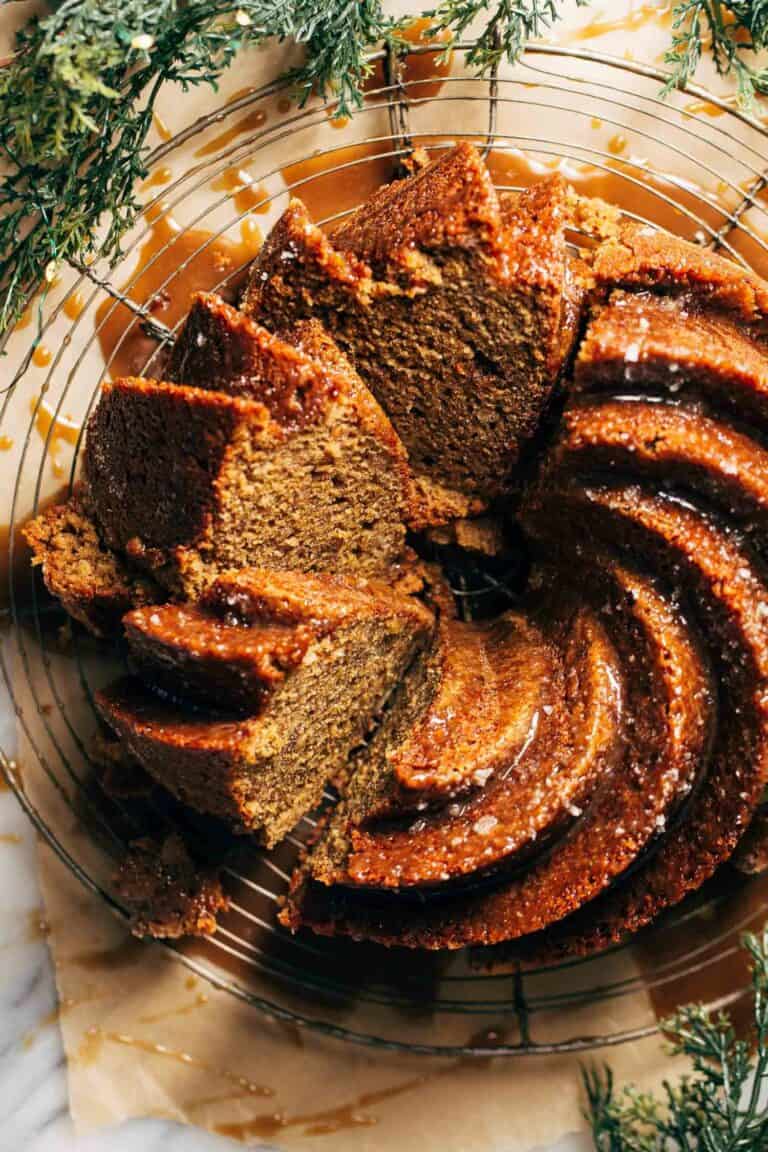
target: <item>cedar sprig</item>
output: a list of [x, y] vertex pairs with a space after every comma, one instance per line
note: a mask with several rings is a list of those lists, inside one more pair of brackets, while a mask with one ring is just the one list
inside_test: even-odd
[[768, 0], [755, 0], [725, 4], [722, 0], [682, 0], [673, 6], [672, 45], [664, 58], [671, 69], [666, 91], [686, 85], [696, 71], [704, 53], [710, 52], [719, 75], [732, 75], [736, 81], [739, 105], [746, 111], [752, 111], [756, 95], [768, 94], [768, 68], [756, 64], [756, 53], [768, 48]]
[[588, 1069], [584, 1075], [589, 1119], [597, 1152], [764, 1152], [768, 1147], [768, 926], [760, 936], [748, 935], [743, 940], [751, 959], [754, 1031], [748, 1038], [738, 1039], [727, 1013], [712, 1014], [699, 1005], [686, 1006], [661, 1026], [671, 1042], [672, 1053], [687, 1056], [693, 1069], [676, 1084], [664, 1082], [660, 1097], [638, 1091], [630, 1086], [617, 1092], [609, 1069]]

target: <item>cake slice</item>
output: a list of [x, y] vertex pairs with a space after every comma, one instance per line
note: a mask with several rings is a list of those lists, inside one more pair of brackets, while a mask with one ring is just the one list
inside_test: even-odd
[[563, 328], [573, 329], [565, 246], [566, 186], [557, 176], [526, 192], [514, 202], [500, 202], [483, 161], [474, 147], [463, 142], [415, 175], [381, 189], [328, 237], [312, 223], [302, 202], [293, 200], [269, 237], [256, 262], [241, 307], [274, 331], [289, 328], [297, 319], [315, 316], [322, 320], [388, 414], [407, 449], [419, 496], [411, 517], [416, 527], [478, 512], [505, 489], [521, 449], [537, 427], [569, 346]]
[[[194, 600], [222, 570], [250, 566], [307, 571], [336, 571], [362, 577], [391, 577], [403, 560], [409, 480], [405, 453], [387, 418], [337, 351], [331, 365], [269, 333], [215, 297], [203, 296], [196, 301], [171, 361], [172, 374], [183, 373], [194, 385], [127, 378], [106, 385], [88, 427], [84, 471], [94, 515], [105, 543], [147, 569], [175, 597]], [[327, 338], [304, 327], [294, 339], [308, 347], [326, 347]]]
[[60, 600], [65, 610], [98, 637], [112, 635], [118, 630], [122, 616], [133, 606], [156, 603], [162, 596], [162, 590], [149, 576], [134, 569], [120, 556], [103, 543], [93, 520], [78, 494], [74, 494], [66, 503], [52, 506], [26, 525], [22, 532], [32, 551], [32, 564], [41, 568], [44, 582], [49, 592]]
[[[433, 616], [420, 602], [373, 583], [354, 584], [334, 578], [252, 570], [235, 573], [215, 583], [199, 607], [174, 606], [135, 611], [126, 618], [127, 638], [142, 677], [126, 678], [96, 696], [99, 712], [127, 749], [152, 776], [190, 807], [223, 818], [240, 831], [257, 831], [268, 846], [278, 842], [321, 798], [325, 782], [344, 774], [350, 750], [362, 740], [420, 646], [426, 643], [433, 627]], [[176, 697], [205, 704], [208, 710], [196, 712]], [[163, 690], [159, 696], [147, 684]]]

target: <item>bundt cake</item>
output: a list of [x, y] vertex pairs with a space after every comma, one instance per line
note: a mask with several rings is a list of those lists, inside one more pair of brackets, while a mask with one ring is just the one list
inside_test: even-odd
[[518, 515], [534, 553], [545, 559], [555, 577], [543, 577], [559, 603], [568, 586], [598, 613], [619, 655], [624, 747], [568, 832], [520, 868], [476, 869], [472, 884], [448, 883], [415, 905], [406, 887], [363, 891], [350, 876], [324, 876], [312, 865], [334, 821], [296, 875], [283, 921], [389, 943], [436, 948], [518, 941], [522, 957], [584, 953], [617, 942], [702, 885], [738, 845], [761, 799], [768, 776], [768, 592], [765, 573], [765, 456], [759, 424], [768, 360], [764, 346], [765, 287], [752, 276], [688, 245], [631, 227], [595, 250], [590, 320], [576, 359], [573, 392]]
[[[357, 585], [335, 578], [253, 570], [236, 572], [215, 582], [199, 605], [172, 605], [134, 610], [124, 619], [129, 647], [142, 677], [127, 677], [95, 696], [101, 715], [133, 757], [162, 785], [193, 809], [223, 818], [240, 831], [257, 831], [266, 845], [277, 843], [321, 799], [325, 783], [343, 775], [351, 749], [362, 740], [419, 647], [427, 641], [434, 622], [430, 611], [416, 600], [373, 582]], [[187, 699], [204, 707], [190, 711]]]
[[521, 449], [536, 429], [575, 333], [575, 311], [569, 299], [578, 293], [565, 253], [566, 187], [556, 176], [516, 198], [500, 200], [476, 148], [462, 142], [424, 170], [383, 188], [327, 236], [312, 223], [302, 202], [294, 199], [258, 255], [241, 307], [271, 329], [282, 329], [307, 316], [321, 319], [386, 410], [409, 453], [418, 491], [411, 519], [418, 527], [477, 512], [504, 489]]
[[[519, 960], [587, 953], [619, 941], [704, 884], [726, 860], [751, 870], [765, 863], [765, 790], [768, 779], [768, 284], [716, 255], [576, 197], [557, 176], [515, 197], [498, 197], [478, 152], [464, 143], [376, 195], [326, 236], [294, 199], [255, 262], [239, 310], [208, 294], [197, 298], [168, 361], [166, 382], [122, 379], [106, 387], [89, 425], [82, 486], [69, 504], [38, 519], [27, 532], [48, 586], [71, 613], [101, 633], [120, 615], [132, 672], [97, 696], [98, 711], [127, 754], [182, 803], [274, 846], [334, 783], [340, 798], [322, 808], [279, 915], [285, 926], [415, 948], [500, 947]], [[134, 846], [118, 882], [140, 928], [151, 933], [210, 930], [224, 894], [179, 849], [147, 842]], [[482, 570], [492, 593], [484, 619], [459, 616]], [[592, 232], [576, 256], [565, 245], [570, 227]], [[471, 577], [452, 593], [445, 578], [463, 563]], [[405, 529], [422, 562], [411, 581]]]

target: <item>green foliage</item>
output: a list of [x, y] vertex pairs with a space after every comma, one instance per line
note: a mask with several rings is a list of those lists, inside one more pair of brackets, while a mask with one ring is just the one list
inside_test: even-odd
[[[15, 322], [33, 289], [63, 261], [118, 256], [122, 237], [139, 212], [135, 183], [146, 175], [147, 143], [155, 100], [163, 83], [173, 80], [185, 89], [202, 83], [214, 87], [240, 49], [272, 37], [304, 46], [306, 59], [290, 76], [301, 101], [314, 91], [338, 101], [338, 115], [347, 115], [361, 104], [361, 84], [370, 70], [366, 54], [383, 41], [396, 42], [398, 29], [385, 14], [380, 0], [148, 0], [61, 0], [50, 14], [32, 19], [19, 33], [14, 59], [0, 67], [0, 154], [6, 170], [0, 188], [0, 335]], [[748, 106], [755, 93], [768, 90], [768, 75], [750, 64], [750, 55], [768, 40], [768, 0], [732, 3], [727, 11], [721, 0], [683, 0], [675, 6], [670, 87], [687, 82], [709, 42], [719, 71], [735, 73], [742, 102]], [[516, 60], [528, 39], [545, 34], [561, 14], [562, 0], [441, 0], [429, 13], [437, 27], [460, 37], [475, 27], [479, 37], [467, 57], [470, 66], [486, 72], [503, 58]]]
[[768, 69], [754, 67], [754, 53], [768, 48], [768, 0], [724, 4], [722, 0], [683, 0], [673, 7], [673, 38], [671, 50], [665, 55], [665, 62], [672, 67], [667, 90], [686, 84], [695, 73], [704, 51], [710, 51], [719, 74], [735, 76], [740, 105], [748, 111], [752, 108], [756, 94], [768, 93]]
[[[134, 186], [146, 174], [147, 138], [160, 85], [173, 80], [185, 89], [203, 83], [214, 87], [241, 47], [274, 37], [306, 46], [306, 62], [291, 75], [302, 99], [313, 90], [337, 97], [341, 115], [360, 103], [360, 83], [369, 70], [365, 53], [391, 33], [391, 23], [382, 13], [381, 0], [243, 0], [237, 5], [228, 0], [64, 0], [51, 15], [34, 19], [19, 32], [14, 60], [0, 69], [0, 150], [8, 170], [0, 189], [0, 334], [17, 319], [29, 292], [37, 285], [45, 269], [71, 257], [117, 256], [121, 238], [139, 210]], [[94, 227], [104, 221], [106, 230], [97, 242]]]
[[664, 1082], [661, 1099], [629, 1087], [617, 1092], [609, 1069], [589, 1069], [584, 1076], [590, 1122], [597, 1152], [764, 1152], [768, 1147], [768, 926], [760, 937], [747, 936], [743, 942], [751, 957], [754, 1004], [754, 1034], [749, 1040], [737, 1039], [727, 1014], [712, 1015], [696, 1004], [682, 1009], [661, 1027], [672, 1042], [672, 1052], [688, 1056], [693, 1070], [676, 1085]]
[[[442, 0], [441, 4], [425, 13], [435, 21], [436, 31], [449, 30], [460, 39], [476, 21], [479, 25], [475, 44], [467, 54], [467, 64], [483, 73], [498, 65], [502, 59], [517, 60], [524, 48], [526, 41], [545, 35], [560, 17], [561, 0], [506, 0], [493, 4], [486, 0]], [[576, 0], [579, 6], [586, 6], [591, 0]]]

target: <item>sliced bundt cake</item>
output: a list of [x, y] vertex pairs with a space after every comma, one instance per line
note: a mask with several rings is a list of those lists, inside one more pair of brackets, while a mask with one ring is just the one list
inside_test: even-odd
[[[266, 845], [274, 844], [320, 801], [325, 783], [344, 772], [350, 751], [363, 738], [419, 647], [427, 641], [433, 627], [433, 616], [421, 603], [374, 583], [354, 585], [337, 578], [246, 570], [216, 581], [199, 608], [172, 605], [130, 613], [125, 622], [128, 641], [143, 679], [127, 678], [97, 696], [98, 710], [123, 744], [148, 772], [181, 800], [200, 811], [221, 817], [239, 830], [258, 831]], [[209, 710], [195, 712], [186, 701], [190, 696]], [[163, 690], [159, 696], [146, 685]]]
[[117, 893], [129, 908], [131, 929], [135, 935], [171, 939], [187, 936], [206, 936], [215, 933], [217, 926], [216, 915], [227, 909], [229, 902], [223, 890], [217, 869], [194, 862], [186, 844], [178, 833], [170, 833], [160, 842], [147, 837], [132, 841], [116, 875], [115, 884]]
[[[566, 405], [556, 439], [520, 512], [533, 548], [552, 563], [555, 603], [574, 579], [579, 601], [593, 604], [615, 647], [623, 693], [623, 750], [587, 798], [582, 815], [543, 852], [460, 885], [456, 878], [415, 903], [404, 883], [361, 888], [347, 870], [323, 881], [313, 864], [333, 828], [333, 818], [294, 883], [285, 922], [397, 944], [438, 948], [517, 941], [521, 957], [582, 953], [616, 943], [703, 884], [737, 847], [760, 805], [768, 774], [768, 587], [765, 571], [767, 489], [763, 423], [768, 360], [763, 342], [766, 286], [728, 262], [632, 226], [598, 248], [593, 261], [598, 291], [576, 362], [576, 396]], [[522, 609], [530, 620], [536, 609], [530, 591]], [[423, 829], [411, 825], [414, 842]]]
[[[768, 285], [719, 257], [576, 200], [557, 177], [514, 197], [498, 197], [476, 150], [461, 144], [408, 178], [381, 190], [328, 236], [312, 224], [300, 202], [293, 200], [256, 262], [239, 312], [210, 294], [198, 297], [168, 363], [168, 382], [124, 379], [107, 386], [89, 425], [82, 493], [31, 524], [27, 534], [48, 585], [72, 613], [101, 632], [122, 612], [133, 673], [97, 696], [98, 709], [127, 754], [182, 802], [274, 846], [335, 782], [341, 799], [323, 812], [280, 915], [286, 926], [429, 949], [500, 945], [519, 959], [587, 952], [618, 942], [703, 884], [740, 844], [745, 867], [763, 861], [768, 748], [768, 326]], [[225, 898], [214, 876], [197, 874], [191, 857], [172, 842], [134, 844], [119, 881], [142, 930], [163, 934], [211, 931]], [[430, 529], [414, 546], [450, 567], [469, 552], [505, 611], [491, 620], [461, 621], [437, 564], [422, 569], [433, 611], [393, 588], [405, 558], [405, 526]], [[512, 586], [491, 587], [513, 540], [524, 543]], [[577, 259], [566, 254], [565, 227], [588, 230], [595, 232]], [[548, 403], [565, 364], [570, 394]]]
[[[573, 716], [570, 740], [564, 741], [558, 762], [562, 781], [568, 782], [578, 766], [596, 756], [602, 770], [592, 774], [592, 788], [572, 803], [571, 820], [560, 827], [568, 830], [520, 869], [475, 876], [474, 884], [448, 885], [433, 900], [414, 904], [404, 897], [384, 901], [370, 890], [364, 895], [349, 884], [325, 887], [298, 873], [284, 920], [293, 925], [308, 923], [320, 932], [343, 932], [388, 943], [431, 948], [449, 948], [506, 941], [535, 932], [560, 919], [605, 888], [663, 828], [693, 784], [708, 742], [709, 675], [680, 615], [668, 606], [648, 579], [617, 566], [600, 601], [618, 653], [621, 671], [593, 646], [594, 672], [583, 681], [581, 704], [562, 707], [554, 721], [555, 734], [563, 730], [563, 717]], [[526, 776], [507, 781], [511, 810], [516, 796], [528, 814], [549, 803], [552, 775], [543, 773], [538, 804], [531, 804]], [[605, 720], [606, 689], [594, 691], [601, 682], [622, 693], [622, 746], [617, 749]]]
[[[361, 576], [391, 576], [403, 558], [408, 476], [403, 449], [385, 416], [338, 353], [332, 366], [264, 330], [215, 298], [201, 297], [193, 309], [170, 364], [173, 371], [185, 371], [197, 386], [125, 378], [105, 386], [88, 428], [83, 470], [94, 514], [106, 542], [146, 568], [177, 597], [194, 598], [221, 571], [250, 565], [307, 571], [339, 571]], [[312, 341], [311, 331], [296, 339]]]
[[328, 237], [311, 222], [301, 201], [294, 200], [269, 237], [254, 266], [241, 306], [273, 330], [286, 329], [300, 317], [320, 317], [387, 412], [407, 449], [420, 494], [412, 522], [423, 525], [477, 512], [504, 489], [521, 448], [534, 431], [560, 371], [574, 328], [574, 292], [569, 289], [565, 241], [566, 187], [557, 176], [522, 194], [515, 202], [500, 202], [483, 161], [472, 146], [463, 142], [415, 175], [381, 189]]
[[[403, 692], [366, 749], [359, 756], [344, 797], [330, 821], [328, 832], [308, 860], [311, 877], [322, 884], [397, 890], [447, 884], [523, 857], [573, 820], [618, 751], [621, 704], [614, 653], [600, 624], [584, 612], [562, 618], [549, 636], [531, 621], [509, 612], [490, 625], [470, 625], [450, 620], [442, 626], [440, 642], [423, 669], [413, 670]], [[555, 639], [565, 639], [565, 650], [559, 650]]]

